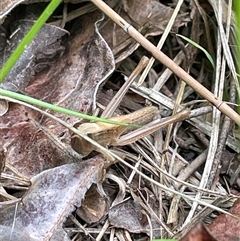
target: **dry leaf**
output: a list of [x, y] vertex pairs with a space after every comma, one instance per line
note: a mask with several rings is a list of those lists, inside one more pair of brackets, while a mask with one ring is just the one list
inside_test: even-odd
[[217, 241], [211, 234], [203, 223], [199, 223], [188, 232], [184, 237], [179, 240], [181, 241]]
[[32, 238], [29, 235], [22, 230], [20, 230], [16, 228], [13, 231], [11, 227], [0, 225], [0, 241], [12, 240], [17, 241], [23, 241], [30, 240], [32, 241], [37, 240]]
[[117, 228], [122, 228], [126, 229], [130, 232], [136, 233], [140, 233], [143, 232], [148, 233], [150, 228], [148, 224], [147, 216], [143, 214], [141, 206], [135, 202], [131, 199], [128, 200], [122, 203], [116, 205], [109, 210], [109, 221], [111, 225]]
[[[134, 22], [134, 25], [141, 27], [148, 23], [148, 26], [152, 25], [153, 26], [159, 28], [163, 32], [173, 13], [174, 9], [163, 4], [156, 0], [128, 0], [125, 5], [124, 7], [126, 11]], [[178, 18], [177, 17], [177, 22], [175, 22], [175, 26], [182, 24], [179, 21], [184, 19]], [[135, 10], [137, 9], [138, 11]]]
[[[218, 241], [231, 241], [240, 240], [240, 224], [239, 220], [236, 219], [225, 214], [221, 214], [214, 220], [212, 224], [208, 226], [209, 229], [215, 237], [216, 237]], [[232, 207], [229, 211], [231, 213], [239, 217], [240, 217], [240, 199], [237, 199], [233, 206]]]
[[[100, 85], [102, 85], [108, 76], [114, 71], [115, 67], [114, 59], [110, 49], [98, 31], [97, 24], [95, 24], [102, 16], [97, 10], [89, 15], [85, 15], [79, 18], [72, 27], [73, 36], [69, 40], [67, 44], [68, 48], [56, 65], [47, 72], [35, 77], [34, 84], [28, 87], [28, 92], [39, 98], [44, 96], [44, 100], [52, 103], [56, 103], [62, 106], [78, 111], [86, 113], [91, 113], [95, 106], [96, 93]], [[57, 114], [57, 116], [62, 118], [70, 124], [74, 124], [75, 122], [79, 122], [79, 118], [69, 117], [69, 116]], [[52, 125], [48, 121], [47, 126]], [[53, 130], [55, 134], [57, 132]]]
[[62, 228], [62, 226], [67, 217], [75, 208], [80, 206], [86, 192], [93, 183], [98, 183], [103, 178], [102, 175], [104, 160], [101, 156], [97, 156], [84, 162], [63, 165], [52, 169], [47, 170], [37, 175], [31, 179], [32, 185], [27, 194], [23, 197], [22, 202], [18, 204], [15, 214], [15, 205], [4, 209], [0, 209], [0, 225], [4, 225], [1, 227], [14, 227], [13, 231], [19, 232], [20, 229], [22, 234], [26, 234], [32, 238], [28, 240], [70, 240]]
[[9, 111], [5, 115], [1, 117], [0, 128], [1, 132], [0, 141], [0, 146], [7, 149], [6, 158], [6, 163], [10, 164], [15, 167], [18, 171], [27, 176], [30, 177], [46, 169], [55, 167], [62, 164], [69, 163], [74, 160], [74, 156], [67, 151], [60, 147], [57, 142], [54, 143], [45, 132], [41, 131], [38, 126], [35, 126], [32, 121], [30, 121], [28, 117], [37, 113], [29, 109], [15, 104], [10, 104]]
[[[0, 84], [0, 87], [6, 89], [11, 90], [17, 92], [26, 93], [26, 88], [34, 79], [36, 75], [44, 69], [56, 63], [56, 59], [60, 57], [64, 50], [64, 46], [61, 45], [61, 38], [68, 32], [65, 30], [51, 25], [45, 24], [42, 28], [38, 34], [31, 43], [26, 49], [20, 57], [10, 72], [5, 79], [3, 83]], [[19, 43], [34, 24], [34, 21], [30, 20], [21, 20], [14, 22], [11, 26], [12, 33], [16, 32], [11, 38], [9, 43], [4, 50], [2, 55], [0, 57], [0, 66], [4, 66], [3, 65], [7, 59], [8, 59]]]

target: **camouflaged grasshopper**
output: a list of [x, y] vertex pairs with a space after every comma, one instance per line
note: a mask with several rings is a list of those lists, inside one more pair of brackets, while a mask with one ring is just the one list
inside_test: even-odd
[[[112, 124], [102, 123], [83, 123], [76, 128], [100, 144], [105, 147], [110, 146], [121, 146], [125, 145], [130, 144], [152, 133], [159, 129], [168, 125], [175, 122], [181, 121], [188, 118], [190, 114], [190, 110], [184, 110], [172, 116], [150, 122], [156, 114], [158, 110], [157, 107], [149, 106], [129, 114], [110, 118], [111, 120], [128, 123], [132, 123], [141, 125], [146, 124], [143, 127], [122, 136], [121, 135], [129, 128], [125, 126], [120, 126]], [[71, 139], [71, 145], [75, 151], [85, 156], [89, 154], [94, 150], [99, 151], [95, 146], [79, 136], [74, 134]]]

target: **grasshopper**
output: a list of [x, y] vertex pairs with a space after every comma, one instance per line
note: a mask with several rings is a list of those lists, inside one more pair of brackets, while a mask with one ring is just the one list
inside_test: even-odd
[[[129, 127], [125, 126], [120, 126], [112, 124], [102, 123], [83, 123], [76, 128], [100, 144], [105, 147], [110, 146], [121, 146], [125, 145], [130, 144], [150, 134], [151, 134], [157, 130], [175, 122], [181, 121], [188, 118], [190, 114], [190, 110], [184, 110], [172, 116], [150, 122], [154, 117], [158, 111], [157, 107], [149, 106], [129, 114], [110, 118], [110, 120], [141, 125], [146, 124], [142, 127], [136, 130], [122, 136], [123, 133], [126, 132]], [[94, 150], [98, 151], [96, 147], [84, 139], [79, 136], [74, 134], [71, 139], [71, 145], [74, 150], [84, 156], [86, 156]]]

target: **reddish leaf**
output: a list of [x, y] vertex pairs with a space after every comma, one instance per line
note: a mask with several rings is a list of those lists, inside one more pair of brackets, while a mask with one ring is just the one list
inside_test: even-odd
[[188, 232], [184, 237], [179, 240], [181, 241], [217, 241], [211, 234], [203, 223], [199, 223]]
[[[221, 214], [215, 219], [211, 225], [209, 225], [209, 229], [216, 238], [220, 241], [233, 241], [240, 240], [240, 224], [239, 220], [236, 219], [225, 214]], [[237, 200], [229, 211], [231, 213], [239, 217], [240, 217], [240, 199], [237, 199]]]

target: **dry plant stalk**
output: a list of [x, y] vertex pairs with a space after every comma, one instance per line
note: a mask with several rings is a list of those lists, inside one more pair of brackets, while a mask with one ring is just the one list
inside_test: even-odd
[[106, 108], [103, 112], [101, 116], [102, 118], [106, 118], [111, 117], [118, 106], [126, 93], [129, 89], [135, 79], [141, 72], [146, 66], [148, 64], [149, 60], [146, 56], [143, 56], [137, 66], [133, 71], [126, 82], [123, 85], [120, 89], [112, 99], [109, 103]]
[[233, 120], [237, 125], [240, 125], [240, 116], [230, 107], [226, 103], [222, 101], [211, 92], [207, 89], [175, 63], [167, 56], [162, 52], [158, 50], [156, 46], [155, 46], [149, 41], [132, 26], [121, 17], [105, 3], [101, 0], [91, 0], [92, 4], [93, 3], [103, 12], [117, 24], [143, 47], [148, 51], [158, 60], [162, 63], [181, 79], [187, 84], [191, 87], [204, 98], [208, 100], [212, 104], [223, 113]]

